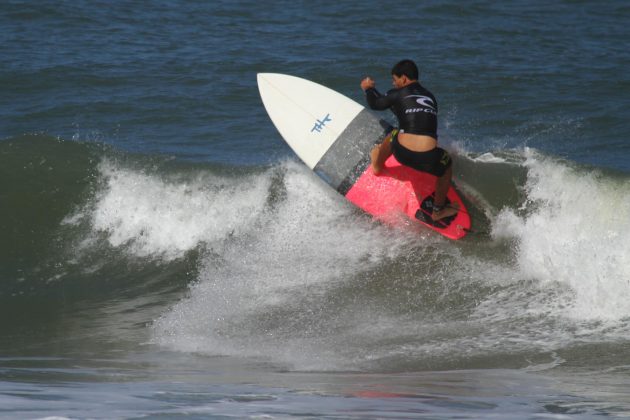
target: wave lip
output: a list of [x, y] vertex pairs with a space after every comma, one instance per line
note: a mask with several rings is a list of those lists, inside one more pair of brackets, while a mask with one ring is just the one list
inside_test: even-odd
[[270, 184], [270, 178], [253, 176], [236, 180], [206, 173], [187, 179], [173, 181], [139, 171], [122, 168], [106, 159], [98, 166], [105, 184], [95, 200], [96, 204], [90, 218], [94, 230], [106, 232], [111, 246], [130, 245], [131, 252], [140, 257], [157, 256], [170, 260], [180, 258], [187, 252], [197, 247], [200, 243], [217, 241], [234, 234], [239, 234], [251, 227], [264, 210]]

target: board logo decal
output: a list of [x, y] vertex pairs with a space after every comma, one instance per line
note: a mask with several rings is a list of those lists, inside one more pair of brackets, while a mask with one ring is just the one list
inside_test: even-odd
[[330, 118], [330, 114], [328, 114], [322, 119], [317, 119], [312, 129], [311, 128], [311, 132], [315, 132], [320, 133], [322, 129], [323, 129], [327, 122], [331, 122], [333, 120]]

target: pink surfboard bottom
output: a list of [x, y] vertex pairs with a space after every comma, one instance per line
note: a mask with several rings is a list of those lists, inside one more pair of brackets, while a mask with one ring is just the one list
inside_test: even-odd
[[393, 220], [390, 216], [403, 213], [413, 220], [417, 221], [451, 239], [459, 239], [465, 236], [471, 225], [471, 221], [463, 202], [453, 187], [449, 187], [447, 194], [447, 199], [450, 203], [459, 205], [459, 212], [447, 226], [438, 222], [435, 226], [418, 219], [415, 214], [420, 210], [425, 215], [429, 215], [428, 211], [420, 207], [423, 200], [434, 193], [436, 177], [430, 174], [418, 171], [400, 164], [392, 155], [386, 162], [383, 172], [379, 175], [375, 175], [369, 166], [344, 197], [368, 213], [380, 219], [387, 220]]

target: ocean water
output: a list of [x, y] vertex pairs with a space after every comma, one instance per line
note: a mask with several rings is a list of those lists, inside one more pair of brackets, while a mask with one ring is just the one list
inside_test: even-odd
[[[0, 418], [54, 419], [107, 418], [309, 418], [552, 419], [630, 416], [630, 162], [630, 49], [630, 5], [623, 1], [422, 1], [405, 5], [390, 2], [224, 1], [5, 1], [0, 4]], [[455, 181], [472, 212], [474, 233], [456, 243], [415, 225], [385, 226], [357, 210], [300, 163], [270, 122], [257, 92], [256, 72], [280, 72], [314, 80], [363, 103], [359, 80], [370, 74], [383, 91], [390, 86], [389, 68], [402, 57], [418, 62], [422, 80], [440, 102], [440, 143], [454, 155]]]

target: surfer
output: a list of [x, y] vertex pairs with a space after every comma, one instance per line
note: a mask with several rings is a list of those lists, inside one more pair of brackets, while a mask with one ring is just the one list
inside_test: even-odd
[[419, 73], [416, 64], [410, 60], [401, 60], [391, 70], [394, 88], [384, 95], [376, 90], [374, 80], [367, 76], [361, 82], [361, 88], [365, 91], [367, 102], [371, 109], [378, 110], [391, 109], [397, 118], [400, 127], [391, 132], [380, 145], [376, 145], [371, 152], [371, 166], [376, 175], [381, 174], [385, 162], [392, 153], [401, 164], [437, 176], [433, 209], [431, 217], [435, 221], [454, 215], [459, 211], [456, 205], [446, 206], [446, 196], [452, 177], [452, 161], [448, 152], [437, 146], [437, 116], [438, 106], [434, 95], [419, 83]]

